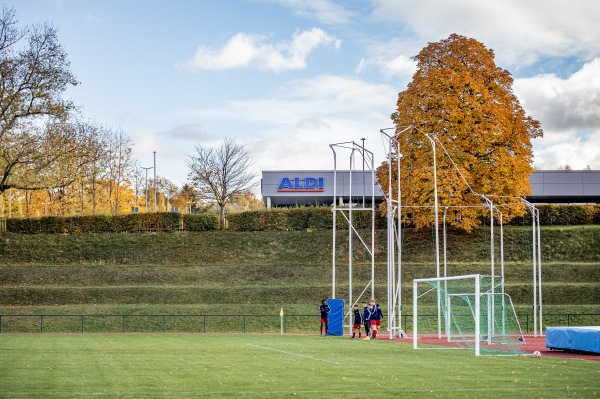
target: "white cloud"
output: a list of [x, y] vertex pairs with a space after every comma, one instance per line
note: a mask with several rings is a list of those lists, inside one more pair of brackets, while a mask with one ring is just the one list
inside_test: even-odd
[[568, 164], [577, 170], [589, 165], [593, 168], [600, 169], [600, 58], [596, 58], [583, 66], [579, 71], [564, 79], [551, 74], [522, 79], [516, 79], [514, 83], [514, 91], [529, 115], [541, 122], [544, 130], [544, 138], [534, 140], [535, 165], [548, 169]]
[[306, 61], [311, 52], [320, 46], [332, 46], [338, 50], [342, 41], [317, 27], [294, 34], [291, 41], [278, 43], [268, 43], [269, 37], [239, 33], [235, 35], [220, 49], [212, 49], [206, 46], [199, 47], [190, 61], [178, 66], [192, 69], [207, 70], [222, 70], [255, 67], [259, 69], [280, 72], [291, 70], [297, 70], [306, 68]]
[[579, 129], [600, 128], [600, 58], [596, 58], [583, 66], [580, 70], [565, 79], [558, 77], [554, 74], [542, 75], [529, 78], [515, 80], [514, 89], [519, 98], [523, 98], [523, 105], [537, 118], [543, 121], [545, 126], [551, 129]]
[[416, 62], [412, 60], [410, 56], [402, 54], [396, 56], [392, 59], [388, 54], [390, 49], [387, 49], [377, 54], [373, 47], [371, 50], [372, 56], [361, 58], [359, 64], [356, 69], [356, 73], [359, 74], [371, 68], [375, 68], [381, 71], [384, 76], [388, 79], [396, 77], [401, 77], [404, 83], [408, 82], [409, 78], [416, 72]]
[[[574, 131], [546, 131], [545, 136], [542, 140], [536, 139], [534, 143], [534, 165], [541, 169], [547, 169], [551, 170], [565, 165], [569, 165], [575, 170], [581, 170], [589, 166], [595, 170], [600, 170], [600, 128], [588, 133], [580, 134]], [[543, 144], [548, 139], [550, 144]]]
[[348, 22], [353, 18], [353, 13], [339, 4], [328, 0], [270, 0], [273, 2], [289, 8], [297, 15], [303, 17], [316, 20], [328, 24], [343, 24]]
[[427, 42], [434, 42], [447, 38], [452, 32], [474, 38], [495, 51], [500, 63], [518, 67], [530, 65], [541, 58], [551, 56], [588, 58], [592, 54], [600, 54], [600, 30], [597, 25], [600, 18], [600, 3], [586, 0], [531, 0], [527, 1], [515, 0], [496, 1], [462, 0], [451, 1], [443, 0], [404, 0], [400, 2], [395, 0], [375, 0], [372, 16], [377, 19], [394, 23], [398, 22], [419, 41], [425, 46]]
[[203, 127], [198, 124], [194, 123], [180, 123], [167, 130], [160, 132], [159, 135], [172, 139], [183, 140], [190, 140], [194, 142], [199, 142], [203, 140], [211, 139], [212, 137], [207, 133]]
[[[298, 169], [333, 169], [333, 158], [329, 144], [354, 140], [359, 143], [361, 138], [366, 138], [366, 147], [376, 153], [375, 164], [381, 163], [384, 157], [379, 129], [391, 126], [390, 115], [394, 110], [397, 92], [393, 87], [383, 84], [373, 84], [356, 78], [326, 75], [313, 78], [291, 81], [280, 87], [266, 99], [230, 103], [221, 108], [195, 111], [195, 117], [220, 119], [230, 115], [236, 115], [236, 120], [243, 128], [244, 136], [257, 162], [256, 170]], [[343, 158], [341, 167], [347, 167], [348, 158]]]

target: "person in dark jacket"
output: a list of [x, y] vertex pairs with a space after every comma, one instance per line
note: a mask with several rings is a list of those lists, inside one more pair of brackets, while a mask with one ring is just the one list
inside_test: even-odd
[[371, 337], [372, 339], [376, 339], [378, 328], [380, 324], [380, 318], [381, 316], [380, 311], [377, 306], [374, 300], [371, 300], [369, 307], [371, 308], [370, 321]]
[[330, 311], [330, 308], [327, 303], [325, 299], [323, 299], [319, 308], [320, 316], [320, 335], [323, 335], [323, 326], [325, 326], [325, 334], [327, 334], [328, 330], [328, 315]]
[[354, 319], [353, 323], [352, 336], [351, 338], [355, 338], [356, 334], [357, 331], [358, 333], [358, 337], [361, 338], [361, 330], [363, 323], [363, 314], [360, 310], [358, 304], [355, 304], [353, 308], [353, 315]]
[[374, 306], [370, 303], [369, 303], [365, 309], [364, 314], [364, 319], [365, 323], [369, 325], [369, 332], [368, 337], [369, 335], [372, 339], [373, 338], [374, 326], [373, 322], [376, 321], [373, 319], [375, 312]]
[[367, 307], [368, 307], [366, 302], [364, 302], [362, 303], [363, 307], [363, 320], [365, 332], [365, 336], [367, 337], [369, 336], [370, 328], [370, 321], [366, 318], [367, 312]]

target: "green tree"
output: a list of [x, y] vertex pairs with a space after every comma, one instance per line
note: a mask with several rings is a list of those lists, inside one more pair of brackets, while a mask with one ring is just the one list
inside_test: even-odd
[[[406, 90], [399, 93], [396, 112], [391, 116], [397, 128], [396, 138], [400, 144], [402, 203], [406, 206], [426, 206], [421, 208], [411, 208], [403, 217], [420, 227], [431, 225], [434, 221], [432, 207], [434, 202], [433, 189], [433, 153], [431, 144], [426, 134], [436, 143], [437, 180], [439, 207], [450, 206], [449, 224], [469, 230], [480, 222], [481, 197], [473, 193], [489, 195], [498, 204], [515, 203], [514, 197], [524, 197], [530, 193], [529, 176], [532, 172], [532, 139], [543, 135], [540, 123], [526, 115], [512, 89], [513, 81], [509, 72], [495, 65], [493, 51], [473, 39], [453, 34], [448, 39], [429, 44], [413, 59], [417, 61], [417, 70]], [[521, 206], [501, 208], [505, 222], [526, 210]], [[383, 164], [377, 172], [383, 186], [387, 188], [388, 168]], [[392, 176], [393, 184], [397, 184], [397, 176]], [[413, 128], [404, 131], [409, 125]]]

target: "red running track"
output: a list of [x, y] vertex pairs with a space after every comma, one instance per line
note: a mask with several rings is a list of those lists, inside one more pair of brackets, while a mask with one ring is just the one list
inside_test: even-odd
[[[525, 343], [521, 347], [525, 352], [532, 353], [536, 351], [540, 352], [542, 357], [544, 356], [560, 358], [570, 358], [594, 361], [600, 361], [600, 354], [589, 352], [575, 351], [551, 350], [546, 347], [546, 336], [537, 336], [537, 337], [525, 335]], [[412, 343], [412, 338], [405, 338], [401, 339], [395, 339], [395, 341], [410, 343]], [[384, 339], [385, 335], [381, 337]]]

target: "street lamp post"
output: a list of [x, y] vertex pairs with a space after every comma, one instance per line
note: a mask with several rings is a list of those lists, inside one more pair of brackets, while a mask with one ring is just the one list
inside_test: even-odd
[[142, 169], [145, 169], [145, 208], [146, 214], [148, 211], [148, 181], [147, 183], [148, 175], [148, 171], [149, 169], [153, 169], [153, 167], [142, 167]]
[[156, 212], [157, 199], [156, 192], [156, 151], [153, 151], [154, 157], [154, 167], [153, 165], [154, 173], [154, 196], [153, 194], [154, 200], [154, 204], [153, 211]]

